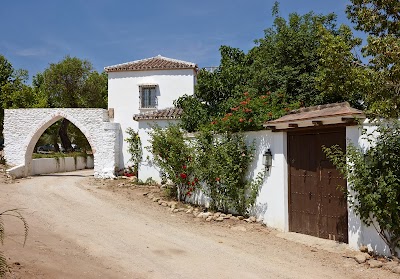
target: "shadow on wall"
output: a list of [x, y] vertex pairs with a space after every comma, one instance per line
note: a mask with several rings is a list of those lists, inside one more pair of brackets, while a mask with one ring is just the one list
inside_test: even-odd
[[253, 142], [255, 143], [254, 158], [252, 162], [249, 167], [249, 171], [246, 179], [255, 179], [261, 173], [263, 176], [263, 182], [258, 190], [258, 195], [256, 203], [250, 210], [250, 214], [258, 218], [262, 218], [266, 213], [268, 209], [268, 203], [265, 201], [260, 201], [259, 197], [262, 193], [263, 188], [267, 186], [268, 182], [271, 172], [271, 168], [267, 171], [262, 163], [263, 157], [264, 152], [271, 148], [272, 137], [271, 134], [265, 131], [259, 131], [257, 132], [249, 132], [245, 134], [246, 141], [250, 146]]

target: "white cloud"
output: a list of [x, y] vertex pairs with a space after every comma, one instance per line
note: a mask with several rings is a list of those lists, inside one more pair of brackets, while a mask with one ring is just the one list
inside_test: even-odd
[[50, 52], [48, 49], [42, 48], [24, 48], [26, 49], [22, 49], [15, 51], [15, 55], [20, 56], [26, 57], [41, 56], [46, 56], [50, 54]]

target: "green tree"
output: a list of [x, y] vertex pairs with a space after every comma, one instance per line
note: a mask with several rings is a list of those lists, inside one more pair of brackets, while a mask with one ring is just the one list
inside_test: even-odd
[[20, 70], [14, 69], [12, 65], [4, 56], [0, 55], [0, 123], [0, 127], [1, 133], [3, 129], [4, 109], [13, 108], [19, 108], [40, 107], [46, 103], [44, 96], [40, 94], [40, 92], [35, 90], [25, 83], [28, 79], [28, 72], [25, 70]]
[[305, 106], [313, 105], [317, 104], [317, 97], [321, 93], [316, 87], [315, 77], [317, 73], [319, 58], [318, 50], [321, 38], [319, 31], [320, 26], [322, 26], [331, 33], [336, 32], [335, 24], [336, 18], [335, 14], [321, 15], [316, 15], [312, 12], [302, 15], [292, 12], [287, 20], [279, 15], [278, 8], [276, 5], [273, 10], [275, 18], [273, 26], [265, 30], [264, 38], [256, 40], [257, 46], [252, 49], [249, 53], [253, 61], [251, 76], [252, 76], [251, 86], [259, 92], [265, 92], [269, 91], [286, 95], [289, 102], [294, 102], [298, 101]]
[[[80, 59], [75, 57], [66, 56], [63, 60], [57, 63], [51, 63], [49, 67], [43, 72], [42, 76], [38, 76], [38, 82], [42, 91], [46, 94], [49, 107], [73, 108], [84, 107], [101, 107], [105, 108], [107, 105], [107, 76], [104, 74], [100, 74], [93, 70], [93, 66], [89, 61]], [[69, 124], [69, 120], [63, 118], [58, 132], [60, 137], [61, 143], [65, 150], [72, 150], [70, 138], [67, 133]]]
[[360, 38], [355, 38], [350, 28], [345, 25], [341, 25], [337, 33], [333, 33], [321, 26], [320, 31], [321, 40], [318, 49], [319, 59], [316, 79], [316, 88], [320, 93], [315, 99], [315, 103], [332, 103], [336, 102], [347, 101], [354, 107], [361, 109], [367, 109], [366, 99], [364, 95], [368, 92], [372, 90], [374, 72], [363, 64], [356, 54], [356, 49], [360, 46], [362, 42]]
[[[243, 130], [250, 129], [262, 129], [262, 121], [282, 116], [280, 112], [292, 108], [319, 104], [332, 101], [350, 101], [353, 105], [358, 99], [357, 95], [341, 94], [326, 93], [324, 87], [329, 87], [328, 80], [324, 79], [325, 84], [318, 88], [321, 67], [325, 67], [325, 75], [329, 74], [329, 65], [320, 65], [322, 37], [321, 27], [327, 35], [335, 35], [343, 33], [336, 26], [336, 18], [335, 14], [317, 15], [311, 12], [303, 15], [293, 13], [286, 19], [280, 16], [278, 6], [276, 3], [273, 9], [274, 22], [273, 26], [265, 30], [264, 37], [256, 40], [256, 44], [247, 54], [239, 49], [226, 46], [220, 47], [221, 57], [221, 64], [214, 71], [200, 70], [194, 95], [181, 97], [174, 104], [183, 109], [182, 120], [182, 127], [190, 132], [198, 130], [203, 126], [209, 126], [217, 120], [223, 120], [242, 100], [244, 92], [250, 93], [253, 99], [267, 95], [271, 95], [269, 104], [260, 105], [252, 109], [253, 119], [258, 119], [257, 125], [239, 125]], [[352, 49], [357, 39], [343, 41]], [[211, 129], [217, 127], [212, 125]]]
[[351, 21], [356, 24], [356, 30], [360, 30], [365, 32], [369, 35], [367, 39], [367, 44], [362, 51], [364, 56], [369, 58], [369, 67], [374, 70], [374, 75], [372, 79], [373, 87], [371, 91], [366, 96], [368, 100], [370, 112], [377, 116], [394, 117], [396, 118], [400, 116], [400, 42], [400, 2], [396, 0], [351, 0], [352, 4], [347, 6], [347, 14]]

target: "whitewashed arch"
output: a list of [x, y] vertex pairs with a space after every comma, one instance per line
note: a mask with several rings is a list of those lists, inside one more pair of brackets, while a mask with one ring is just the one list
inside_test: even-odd
[[114, 177], [115, 170], [118, 166], [120, 150], [119, 139], [121, 133], [119, 124], [109, 122], [108, 114], [107, 110], [101, 109], [65, 108], [57, 108], [55, 109], [9, 109], [5, 110], [3, 136], [4, 134], [4, 155], [8, 164], [16, 167], [16, 176], [27, 176], [31, 174], [32, 153], [38, 140], [45, 130], [57, 121], [63, 118], [67, 119], [77, 127], [86, 137], [92, 149], [94, 158], [94, 173], [95, 177], [106, 178], [110, 178]]

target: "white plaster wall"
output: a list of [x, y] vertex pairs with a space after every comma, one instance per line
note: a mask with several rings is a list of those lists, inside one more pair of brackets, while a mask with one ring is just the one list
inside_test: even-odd
[[[256, 148], [255, 155], [255, 159], [250, 168], [249, 176], [254, 180], [259, 172], [265, 173], [264, 182], [258, 196], [255, 207], [252, 212], [257, 218], [262, 218], [264, 223], [270, 227], [283, 231], [288, 231], [288, 177], [286, 157], [287, 155], [287, 137], [285, 132], [274, 132], [263, 130], [265, 131], [249, 132], [245, 133], [247, 143], [251, 144], [254, 139]], [[268, 172], [262, 163], [263, 153], [270, 148], [272, 155], [272, 165]]]
[[114, 177], [115, 168], [119, 166], [116, 161], [119, 146], [120, 128], [119, 123], [109, 123], [107, 110], [101, 109], [61, 108], [59, 109], [9, 109], [5, 110], [4, 123], [4, 131], [3, 131], [5, 143], [4, 154], [8, 164], [16, 166], [23, 166], [24, 171], [23, 176], [29, 175], [32, 170], [32, 155], [35, 144], [44, 131], [59, 119], [66, 118], [79, 128], [86, 137], [92, 148], [94, 159], [94, 173], [95, 177], [106, 178]]
[[85, 161], [85, 157], [77, 157], [76, 159], [72, 157], [62, 157], [58, 159], [52, 158], [40, 158], [32, 160], [32, 170], [31, 175], [46, 174], [51, 173], [66, 172], [84, 169], [89, 168], [93, 168], [94, 164], [93, 163], [93, 158], [89, 155]]
[[146, 147], [150, 147], [151, 145], [149, 141], [150, 137], [149, 132], [153, 131], [151, 127], [156, 124], [162, 128], [166, 128], [171, 124], [177, 124], [180, 120], [176, 120], [170, 119], [172, 120], [158, 120], [154, 121], [148, 120], [142, 120], [138, 121], [139, 128], [138, 132], [142, 143], [143, 151], [143, 158], [142, 162], [139, 167], [138, 178], [143, 181], [146, 181], [146, 179], [151, 178], [159, 183], [161, 182], [161, 176], [160, 171], [157, 167], [152, 164], [152, 158], [153, 160], [152, 152], [148, 151]]
[[140, 71], [112, 72], [108, 73], [108, 107], [114, 109], [114, 118], [110, 121], [120, 123], [122, 132], [122, 138], [119, 143], [123, 151], [119, 158], [120, 165], [129, 165], [128, 161], [130, 157], [127, 151], [127, 144], [124, 140], [128, 134], [124, 133], [129, 126], [136, 131], [139, 129], [139, 123], [133, 120], [133, 115], [147, 110], [139, 111], [139, 84], [157, 84], [159, 93], [158, 100], [158, 109], [168, 108], [173, 106], [173, 101], [185, 94], [192, 95], [194, 91], [195, 77], [195, 71], [192, 69], [183, 69], [181, 70], [164, 70]]

